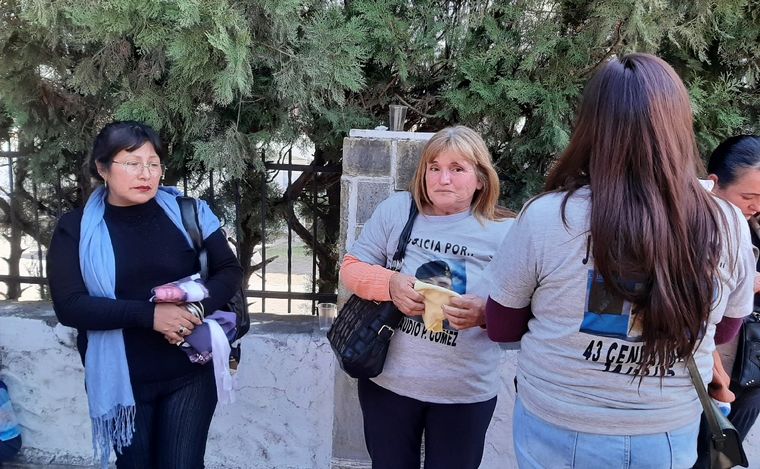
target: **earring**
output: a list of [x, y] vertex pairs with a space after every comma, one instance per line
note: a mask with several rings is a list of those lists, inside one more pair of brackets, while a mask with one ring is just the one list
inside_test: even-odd
[[106, 179], [104, 179], [104, 188], [107, 189], [108, 187], [108, 183]]

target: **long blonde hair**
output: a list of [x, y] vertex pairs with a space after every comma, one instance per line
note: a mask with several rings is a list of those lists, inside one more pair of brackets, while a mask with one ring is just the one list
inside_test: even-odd
[[417, 205], [420, 210], [432, 206], [432, 202], [428, 196], [425, 179], [425, 175], [428, 163], [445, 151], [453, 151], [463, 156], [475, 166], [478, 180], [482, 185], [482, 189], [478, 189], [474, 194], [471, 206], [474, 216], [481, 221], [488, 220], [497, 220], [515, 216], [512, 211], [497, 205], [500, 189], [500, 183], [489, 152], [485, 143], [478, 133], [466, 126], [458, 125], [441, 129], [432, 136], [423, 149], [415, 175], [410, 184], [410, 191]]

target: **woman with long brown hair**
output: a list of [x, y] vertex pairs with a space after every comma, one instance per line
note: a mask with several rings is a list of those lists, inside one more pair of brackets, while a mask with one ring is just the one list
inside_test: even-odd
[[739, 211], [701, 188], [697, 178], [700, 161], [693, 131], [692, 113], [686, 89], [674, 70], [659, 58], [644, 54], [632, 54], [608, 61], [585, 88], [572, 139], [547, 179], [546, 192], [528, 203], [484, 276], [492, 281], [487, 310], [489, 336], [498, 340], [522, 340], [517, 374], [518, 392], [514, 416], [514, 441], [519, 467], [557, 467], [568, 463], [576, 467], [691, 467], [696, 458], [696, 439], [701, 408], [684, 362], [692, 353], [705, 382], [711, 379], [715, 326], [724, 317], [741, 317], [751, 310], [754, 269], [749, 232], [738, 225]]

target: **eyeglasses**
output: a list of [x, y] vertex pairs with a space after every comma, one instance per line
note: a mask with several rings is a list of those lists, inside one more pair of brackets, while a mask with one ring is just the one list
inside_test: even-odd
[[158, 163], [145, 163], [145, 164], [135, 161], [128, 161], [122, 162], [116, 161], [112, 161], [113, 163], [120, 164], [128, 174], [135, 176], [142, 174], [143, 169], [148, 169], [150, 176], [159, 176], [163, 174], [165, 170], [165, 165]]

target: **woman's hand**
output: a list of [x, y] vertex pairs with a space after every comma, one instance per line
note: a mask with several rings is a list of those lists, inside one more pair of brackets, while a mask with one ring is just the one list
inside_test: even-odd
[[474, 295], [467, 294], [460, 297], [452, 297], [449, 305], [443, 305], [442, 310], [449, 323], [454, 329], [461, 330], [485, 324], [485, 300]]
[[754, 293], [760, 293], [760, 272], [756, 272], [754, 280], [754, 287], [753, 289]]
[[172, 303], [157, 303], [154, 309], [154, 320], [153, 329], [162, 334], [172, 344], [178, 344], [184, 342], [184, 337], [190, 334], [196, 325], [200, 325], [202, 321], [187, 311], [183, 306]]
[[722, 361], [717, 350], [713, 352], [713, 358], [714, 362], [713, 367], [713, 375], [712, 382], [708, 384], [708, 393], [712, 398], [722, 402], [726, 402], [729, 403], [735, 401], [735, 394], [729, 389], [730, 381], [730, 377], [725, 370], [722, 364]]
[[416, 280], [415, 277], [396, 272], [391, 276], [389, 284], [389, 291], [392, 301], [401, 312], [409, 316], [420, 316], [424, 311], [424, 298], [419, 292], [415, 291], [413, 287]]

